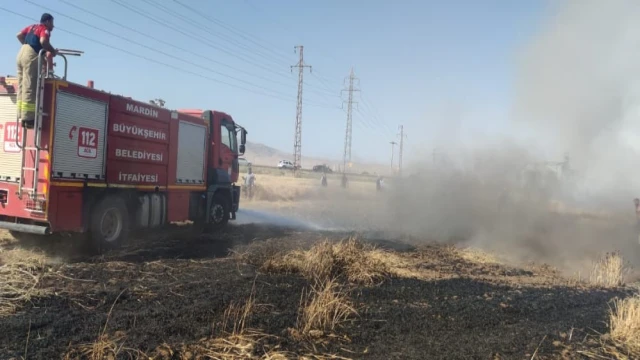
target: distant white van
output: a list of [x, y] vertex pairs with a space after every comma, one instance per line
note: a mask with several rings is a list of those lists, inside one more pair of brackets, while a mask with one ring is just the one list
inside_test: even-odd
[[278, 168], [285, 169], [292, 169], [294, 168], [294, 164], [291, 161], [287, 160], [280, 160], [277, 166]]

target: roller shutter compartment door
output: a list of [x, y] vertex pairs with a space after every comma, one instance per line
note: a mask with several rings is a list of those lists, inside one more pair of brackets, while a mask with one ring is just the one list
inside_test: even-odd
[[56, 97], [56, 105], [54, 125], [55, 129], [54, 136], [52, 174], [52, 178], [72, 178], [100, 180], [105, 180], [104, 158], [105, 150], [105, 135], [108, 107], [108, 103], [58, 91]]
[[183, 184], [204, 184], [204, 162], [206, 147], [206, 135], [207, 127], [186, 122], [180, 121], [179, 125], [178, 144], [177, 182]]
[[17, 99], [15, 94], [0, 94], [0, 181], [6, 181], [17, 182], [20, 176], [21, 158], [21, 151], [15, 141], [15, 137], [19, 128], [16, 123], [17, 115], [17, 106], [16, 101]]

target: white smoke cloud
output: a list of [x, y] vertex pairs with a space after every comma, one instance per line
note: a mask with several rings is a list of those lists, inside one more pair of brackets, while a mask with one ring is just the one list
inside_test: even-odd
[[520, 55], [516, 83], [517, 101], [515, 105], [514, 118], [536, 129], [542, 137], [551, 138], [554, 149], [559, 155], [566, 150], [571, 156], [574, 165], [581, 169], [588, 189], [597, 193], [616, 191], [623, 199], [639, 189], [640, 182], [636, 180], [640, 158], [640, 21], [640, 2], [631, 0], [599, 1], [595, 0], [573, 1], [569, 0], [558, 4], [554, 15], [549, 18]]

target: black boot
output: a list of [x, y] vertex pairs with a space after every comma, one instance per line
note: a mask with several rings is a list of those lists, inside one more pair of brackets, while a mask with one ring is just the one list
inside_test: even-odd
[[20, 122], [22, 122], [22, 126], [27, 129], [33, 129], [35, 121], [32, 119], [24, 119]]

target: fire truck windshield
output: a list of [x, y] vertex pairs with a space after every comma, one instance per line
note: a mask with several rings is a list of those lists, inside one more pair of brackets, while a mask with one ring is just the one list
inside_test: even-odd
[[235, 153], [237, 153], [237, 141], [235, 132], [232, 126], [223, 122], [221, 126], [221, 142], [228, 147]]

